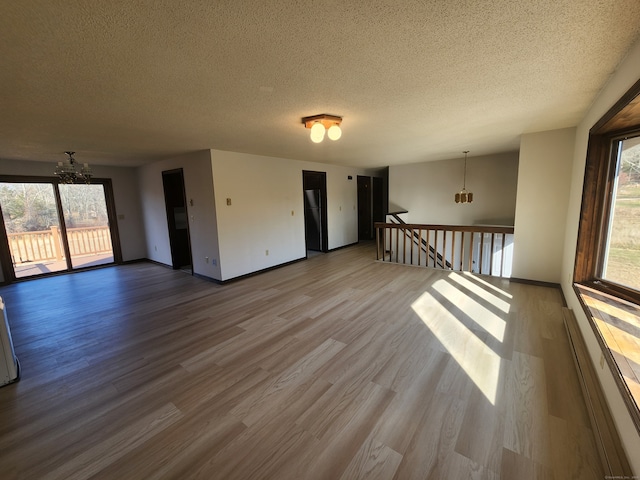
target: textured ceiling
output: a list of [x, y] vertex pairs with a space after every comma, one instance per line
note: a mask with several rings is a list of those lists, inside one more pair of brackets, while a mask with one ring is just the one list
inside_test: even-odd
[[[75, 150], [78, 161], [116, 165], [138, 165], [173, 154], [209, 148], [355, 166], [378, 166], [462, 157], [462, 150], [471, 150], [470, 156], [517, 150], [521, 133], [575, 126], [640, 33], [640, 2], [636, 0], [363, 0], [262, 0], [156, 0], [148, 1], [124, 0], [0, 0], [0, 158], [61, 161], [65, 150]], [[342, 140], [313, 145], [299, 119], [322, 112], [344, 116]]]

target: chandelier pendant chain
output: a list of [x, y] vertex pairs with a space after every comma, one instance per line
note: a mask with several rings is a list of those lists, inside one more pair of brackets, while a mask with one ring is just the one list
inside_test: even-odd
[[466, 179], [467, 159], [467, 155], [470, 151], [463, 151], [464, 155], [465, 155], [464, 160], [463, 185], [463, 189], [455, 194], [455, 203], [472, 203], [473, 199], [473, 193], [466, 190]]
[[467, 151], [462, 152], [465, 154], [464, 165], [463, 184], [463, 190], [466, 191], [466, 179], [467, 161], [467, 155], [469, 152]]

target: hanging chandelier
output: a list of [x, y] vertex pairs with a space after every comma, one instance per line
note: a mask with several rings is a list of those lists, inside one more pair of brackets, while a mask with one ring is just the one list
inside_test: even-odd
[[341, 137], [342, 133], [340, 126], [342, 121], [342, 117], [325, 114], [321, 114], [302, 118], [302, 122], [306, 128], [310, 129], [310, 137], [313, 143], [318, 143], [322, 142], [326, 133], [330, 140], [337, 140]]
[[473, 193], [466, 190], [466, 175], [467, 159], [467, 155], [470, 151], [464, 151], [464, 167], [463, 186], [462, 190], [461, 190], [455, 194], [455, 203], [472, 203], [473, 199]]
[[60, 180], [61, 183], [66, 184], [72, 184], [77, 182], [75, 181], [83, 181], [87, 184], [91, 183], [92, 172], [87, 162], [78, 168], [78, 165], [73, 156], [76, 152], [68, 151], [64, 152], [69, 157], [63, 162], [58, 162], [56, 167], [54, 173]]

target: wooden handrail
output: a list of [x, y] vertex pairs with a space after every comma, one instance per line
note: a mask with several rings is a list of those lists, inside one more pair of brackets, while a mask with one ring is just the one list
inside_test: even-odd
[[[510, 268], [511, 258], [504, 253], [512, 243], [513, 227], [507, 226], [416, 224], [408, 224], [396, 215], [391, 215], [398, 223], [376, 222], [377, 260], [460, 271], [467, 271], [498, 276], [510, 276]], [[426, 258], [422, 259], [422, 251]]]
[[[428, 229], [433, 230], [443, 230], [461, 232], [492, 233], [497, 233], [514, 234], [514, 227], [508, 226], [497, 226], [475, 225], [468, 226], [458, 225], [426, 224], [412, 224], [404, 223], [403, 226], [426, 230]], [[373, 225], [377, 228], [387, 226], [396, 226], [399, 224], [381, 222], [377, 222]]]

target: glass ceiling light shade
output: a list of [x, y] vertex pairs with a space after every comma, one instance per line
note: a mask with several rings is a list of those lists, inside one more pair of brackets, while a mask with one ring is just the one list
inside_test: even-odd
[[473, 193], [466, 190], [466, 173], [467, 159], [467, 155], [470, 151], [464, 151], [465, 158], [464, 161], [464, 167], [463, 186], [462, 190], [461, 190], [455, 194], [455, 203], [472, 203], [473, 199]]
[[59, 178], [61, 183], [66, 184], [72, 184], [80, 180], [89, 185], [93, 175], [88, 163], [85, 163], [79, 168], [73, 156], [76, 152], [69, 151], [64, 152], [69, 157], [63, 162], [58, 162], [53, 174]]
[[307, 128], [311, 130], [310, 135], [311, 140], [315, 143], [319, 143], [323, 141], [325, 134], [332, 140], [337, 140], [341, 137], [342, 133], [340, 126], [342, 121], [342, 117], [326, 114], [321, 114], [302, 118], [302, 122], [305, 126]]
[[342, 132], [340, 126], [336, 125], [332, 125], [327, 131], [328, 136], [331, 140], [335, 141], [341, 138]]
[[311, 140], [315, 143], [319, 143], [323, 141], [325, 134], [325, 127], [319, 122], [317, 122], [312, 125], [311, 130], [310, 136]]

